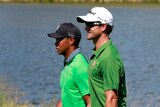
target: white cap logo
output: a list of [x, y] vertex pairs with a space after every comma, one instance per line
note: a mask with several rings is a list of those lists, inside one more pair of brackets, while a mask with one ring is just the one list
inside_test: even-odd
[[57, 31], [60, 27], [60, 26], [59, 24], [56, 29]]

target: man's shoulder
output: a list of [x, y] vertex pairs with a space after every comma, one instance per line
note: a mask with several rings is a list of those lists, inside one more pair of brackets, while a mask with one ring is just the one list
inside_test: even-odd
[[73, 61], [78, 63], [79, 61], [80, 65], [83, 61], [84, 62], [88, 63], [87, 58], [83, 55], [85, 54], [82, 54], [81, 52], [79, 53], [74, 57]]
[[103, 52], [101, 53], [108, 55], [108, 56], [113, 55], [116, 53], [116, 54], [120, 53], [118, 52], [118, 48], [114, 45], [113, 44], [105, 48]]
[[85, 67], [85, 70], [88, 66], [88, 62], [86, 58], [82, 53], [78, 53], [73, 59], [71, 63], [70, 62], [70, 67], [71, 67], [76, 70], [77, 69], [84, 69]]

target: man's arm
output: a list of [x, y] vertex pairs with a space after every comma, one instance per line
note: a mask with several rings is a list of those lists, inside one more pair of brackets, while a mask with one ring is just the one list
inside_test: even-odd
[[118, 107], [118, 92], [115, 90], [108, 90], [105, 92], [106, 96], [106, 107]]
[[90, 102], [90, 95], [88, 94], [86, 95], [84, 95], [83, 97], [84, 101], [85, 99], [86, 107], [91, 107]]
[[57, 104], [56, 107], [62, 107], [62, 103], [61, 99], [60, 99]]

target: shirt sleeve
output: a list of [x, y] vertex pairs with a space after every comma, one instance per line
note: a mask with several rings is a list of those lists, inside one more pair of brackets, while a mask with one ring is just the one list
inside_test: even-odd
[[87, 94], [89, 94], [89, 89], [88, 78], [87, 67], [82, 67], [78, 68], [78, 69], [75, 74], [74, 79], [75, 77], [75, 82], [82, 95], [83, 96]]
[[120, 68], [118, 62], [115, 58], [111, 57], [107, 57], [106, 59], [103, 59], [102, 63], [101, 61], [101, 65], [102, 71], [101, 69], [103, 76], [104, 91], [105, 90], [114, 90], [112, 89], [118, 90], [119, 88], [120, 78], [119, 80], [120, 76], [119, 71]]

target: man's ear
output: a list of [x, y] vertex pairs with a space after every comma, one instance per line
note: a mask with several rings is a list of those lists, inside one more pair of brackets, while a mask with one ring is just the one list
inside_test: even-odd
[[107, 24], [104, 24], [100, 27], [102, 27], [102, 32], [104, 32], [106, 30], [107, 26]]
[[70, 39], [69, 37], [69, 44], [70, 46], [75, 44], [75, 40], [72, 36]]

